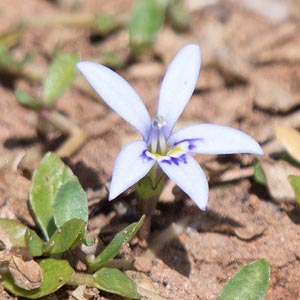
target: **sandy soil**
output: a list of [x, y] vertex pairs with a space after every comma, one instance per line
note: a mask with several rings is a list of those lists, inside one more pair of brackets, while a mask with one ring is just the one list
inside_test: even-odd
[[[180, 124], [203, 122], [222, 124], [239, 128], [255, 137], [263, 146], [266, 158], [271, 157], [283, 148], [273, 138], [273, 123], [284, 122], [296, 128], [300, 127], [299, 93], [300, 87], [300, 55], [292, 49], [300, 48], [299, 23], [299, 10], [295, 9], [298, 1], [264, 1], [266, 6], [244, 1], [200, 1], [187, 0], [186, 4], [191, 12], [190, 31], [178, 34], [166, 25], [159, 34], [152, 53], [118, 71], [131, 83], [144, 100], [149, 111], [154, 115], [161, 78], [172, 56], [185, 44], [193, 42], [201, 45], [203, 64], [197, 88], [180, 120]], [[164, 193], [153, 222], [153, 234], [184, 217], [189, 217], [188, 224], [179, 236], [163, 247], [155, 258], [149, 259], [146, 270], [140, 266], [140, 270], [147, 273], [161, 296], [171, 300], [215, 299], [229, 277], [242, 265], [259, 258], [266, 258], [271, 263], [271, 281], [266, 300], [293, 300], [300, 299], [299, 251], [300, 247], [300, 212], [294, 203], [285, 198], [275, 199], [270, 196], [267, 189], [254, 182], [252, 176], [255, 157], [247, 155], [218, 157], [210, 156], [197, 157], [210, 179], [209, 205], [206, 212], [200, 212], [188, 198], [176, 189], [175, 194], [171, 192], [172, 186]], [[66, 91], [59, 101], [57, 108], [89, 133], [89, 137], [76, 153], [66, 160], [76, 174], [91, 197], [91, 219], [89, 225], [89, 231], [102, 235], [119, 227], [132, 220], [134, 214], [128, 204], [134, 202], [134, 195], [130, 192], [111, 203], [107, 203], [105, 192], [97, 194], [105, 184], [109, 183], [114, 160], [122, 145], [138, 137], [133, 129], [106, 107], [100, 99], [95, 101], [73, 87]], [[65, 51], [76, 50], [82, 59], [101, 60], [101, 55], [107, 51], [114, 51], [123, 58], [128, 54], [128, 35], [125, 29], [91, 42], [91, 32], [87, 29], [34, 27], [25, 30], [18, 44], [12, 48], [12, 52], [17, 58], [29, 51], [35, 53], [34, 62], [45, 68], [56, 45]], [[0, 159], [4, 160], [33, 150], [46, 151], [48, 146], [38, 138], [34, 126], [34, 115], [16, 103], [12, 88], [25, 83], [20, 80], [13, 80], [0, 73], [1, 108], [0, 129]], [[51, 1], [37, 0], [0, 0], [0, 34], [10, 30], [21, 20], [43, 14], [66, 12], [70, 10], [65, 0], [60, 6]], [[1, 215], [24, 218], [28, 223], [33, 222], [25, 211], [30, 174], [38, 162], [38, 157], [33, 163], [19, 171], [20, 184], [12, 185], [5, 168], [1, 168], [0, 199]], [[105, 12], [124, 17], [128, 14], [135, 1], [113, 1], [78, 0], [77, 4], [81, 11], [92, 12]], [[35, 83], [28, 86], [33, 92], [40, 93], [40, 85]], [[134, 256], [134, 245], [125, 251], [130, 256]], [[236, 228], [246, 228], [247, 239]]]

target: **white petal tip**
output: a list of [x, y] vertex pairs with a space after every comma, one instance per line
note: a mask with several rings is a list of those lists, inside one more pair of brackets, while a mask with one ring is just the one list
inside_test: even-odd
[[115, 200], [114, 199], [118, 196], [111, 195], [111, 193], [109, 193], [108, 200], [109, 201]]
[[201, 49], [199, 45], [195, 44], [189, 44], [184, 47], [182, 48], [185, 49], [189, 49], [195, 51], [200, 51]]
[[257, 155], [263, 156], [264, 154], [264, 153], [261, 147], [260, 146], [257, 152]]
[[[249, 143], [248, 152], [247, 149], [245, 149], [246, 151], [244, 153], [254, 154], [256, 155], [263, 156], [264, 154], [264, 153], [261, 147], [257, 142], [257, 141], [252, 138], [251, 137], [250, 145]], [[240, 153], [243, 153], [242, 150]]]
[[192, 202], [193, 200], [194, 202], [201, 211], [206, 211], [207, 206], [207, 202], [208, 202], [207, 200], [205, 204], [199, 202], [204, 202], [200, 200], [201, 201], [196, 201], [191, 198]]
[[110, 187], [111, 187], [109, 191], [108, 197], [108, 201], [111, 201], [117, 198], [122, 192], [121, 192], [114, 187], [112, 187], [113, 184], [111, 183]]
[[204, 206], [198, 206], [201, 211], [206, 211], [206, 205]]

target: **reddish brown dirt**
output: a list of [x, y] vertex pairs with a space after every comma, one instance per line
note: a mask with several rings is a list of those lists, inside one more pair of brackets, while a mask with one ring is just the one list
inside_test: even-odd
[[[145, 102], [151, 114], [155, 113], [159, 84], [170, 58], [185, 44], [193, 42], [201, 45], [203, 65], [196, 91], [181, 118], [180, 123], [208, 122], [237, 127], [250, 134], [266, 147], [266, 156], [275, 152], [281, 147], [274, 142], [275, 151], [267, 145], [273, 138], [273, 125], [275, 121], [288, 121], [292, 114], [294, 127], [300, 127], [299, 93], [300, 79], [300, 56], [276, 56], [276, 52], [283, 47], [300, 48], [299, 30], [293, 30], [282, 36], [279, 32], [286, 26], [299, 26], [299, 15], [296, 9], [297, 1], [265, 1], [281, 3], [287, 8], [286, 15], [276, 15], [271, 10], [265, 14], [248, 9], [237, 1], [219, 1], [197, 8], [198, 1], [189, 0], [191, 15], [191, 29], [184, 33], [174, 33], [167, 24], [159, 34], [154, 48], [155, 54], [145, 56], [139, 61], [119, 71], [133, 86]], [[161, 296], [169, 300], [215, 299], [229, 277], [242, 265], [259, 258], [266, 258], [271, 263], [271, 283], [265, 300], [300, 300], [300, 265], [299, 260], [300, 238], [300, 213], [294, 204], [278, 203], [268, 195], [267, 190], [255, 183], [251, 177], [240, 179], [240, 169], [251, 168], [256, 158], [240, 155], [217, 158], [210, 156], [198, 157], [211, 181], [208, 208], [206, 212], [199, 211], [192, 202], [178, 191], [175, 203], [173, 193], [166, 193], [153, 223], [153, 232], [158, 231], [186, 216], [190, 218], [188, 227], [175, 239], [161, 249], [157, 256], [150, 261], [150, 268], [147, 272]], [[93, 194], [109, 181], [116, 156], [122, 145], [137, 138], [134, 130], [106, 107], [101, 100], [95, 101], [71, 87], [59, 100], [57, 108], [89, 133], [89, 138], [79, 150], [67, 160], [89, 193]], [[59, 28], [42, 28], [26, 29], [17, 45], [12, 48], [12, 53], [18, 57], [27, 52], [35, 53], [34, 62], [45, 67], [56, 45], [65, 50], [76, 50], [83, 59], [97, 60], [106, 51], [113, 50], [124, 58], [128, 53], [128, 35], [125, 29], [91, 43], [89, 29]], [[0, 157], [1, 161], [32, 150], [45, 150], [34, 129], [34, 114], [16, 104], [12, 87], [1, 74], [0, 103], [1, 107], [0, 130]], [[68, 7], [41, 0], [0, 0], [0, 34], [10, 30], [22, 19], [38, 15], [68, 11]], [[89, 230], [98, 234], [102, 227], [109, 231], [108, 225], [119, 229], [130, 216], [130, 208], [126, 218], [120, 213], [124, 199], [120, 197], [111, 204], [93, 203]], [[120, 1], [77, 0], [80, 10], [88, 12], [105, 12], [125, 18], [136, 1]], [[0, 188], [1, 216], [21, 216], [19, 201], [26, 203], [26, 193], [15, 193], [15, 187], [3, 179]], [[259, 88], [266, 86], [262, 78], [271, 81], [274, 86], [287, 89], [292, 101], [278, 104], [259, 102]], [[241, 239], [232, 229], [240, 226], [264, 229], [263, 233], [248, 240]], [[220, 175], [225, 170], [234, 171], [234, 181], [225, 182]], [[29, 177], [32, 170], [38, 163], [37, 159], [21, 174]], [[31, 88], [35, 93], [40, 93], [40, 84], [34, 84]], [[263, 54], [269, 56], [269, 60], [262, 61]], [[27, 222], [31, 223], [30, 216], [23, 217]], [[28, 181], [24, 182], [24, 188], [28, 189]], [[1, 180], [5, 170], [1, 167]], [[129, 193], [129, 198], [134, 202], [133, 195]], [[106, 212], [100, 211], [103, 205]]]

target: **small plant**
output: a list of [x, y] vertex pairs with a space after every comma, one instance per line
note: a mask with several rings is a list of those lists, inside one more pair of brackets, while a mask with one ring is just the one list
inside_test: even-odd
[[19, 103], [27, 108], [37, 112], [37, 123], [36, 125], [37, 131], [41, 136], [46, 137], [50, 131], [54, 129], [57, 130], [63, 134], [70, 136], [60, 147], [57, 152], [61, 156], [69, 156], [76, 150], [86, 137], [86, 133], [69, 119], [55, 109], [55, 105], [58, 99], [65, 90], [70, 86], [74, 79], [76, 74], [76, 63], [78, 60], [77, 54], [73, 53], [65, 53], [59, 52], [50, 66], [46, 77], [43, 82], [41, 96], [32, 96], [23, 90], [17, 89], [15, 93], [16, 98]]
[[152, 122], [144, 105], [132, 87], [120, 76], [105, 66], [90, 62], [81, 62], [77, 64], [79, 69], [91, 85], [106, 103], [141, 134], [142, 140], [131, 142], [122, 149], [115, 162], [109, 195], [110, 200], [114, 199], [128, 188], [135, 185], [141, 212], [146, 215], [144, 226], [140, 232], [142, 238], [148, 238], [151, 214], [156, 206], [159, 196], [163, 188], [166, 178], [165, 174], [181, 188], [197, 205], [201, 210], [205, 210], [208, 199], [208, 185], [205, 174], [197, 162], [189, 153], [210, 154], [223, 154], [250, 153], [262, 155], [262, 149], [254, 139], [241, 131], [229, 127], [210, 124], [200, 124], [189, 126], [173, 133], [174, 126], [193, 93], [199, 74], [201, 61], [200, 48], [196, 45], [189, 45], [181, 49], [171, 63], [162, 82], [158, 104], [157, 114]]
[[[88, 209], [86, 195], [77, 178], [55, 153], [47, 153], [33, 175], [29, 204], [32, 212], [43, 238], [35, 231], [15, 220], [5, 219], [0, 219], [0, 273], [2, 278], [0, 283], [7, 290], [17, 296], [33, 299], [39, 298], [53, 293], [65, 285], [77, 286], [82, 285], [92, 286], [104, 291], [132, 299], [138, 299], [142, 296], [137, 292], [135, 283], [119, 270], [108, 266], [121, 249], [136, 233], [142, 225], [144, 217], [128, 226], [116, 235], [106, 248], [97, 255], [94, 245], [94, 238], [87, 237], [86, 232], [88, 217]], [[83, 257], [88, 269], [87, 273], [79, 273], [71, 266]], [[84, 251], [86, 247], [90, 251]]]
[[128, 26], [129, 28], [130, 48], [132, 56], [137, 56], [146, 51], [151, 49], [158, 33], [167, 21], [175, 31], [183, 31], [188, 29], [190, 17], [185, 8], [183, 1], [177, 0], [140, 0], [134, 7], [132, 11]]
[[244, 266], [238, 271], [229, 280], [226, 284], [219, 296], [219, 300], [263, 300], [269, 286], [270, 276], [270, 267], [268, 262], [264, 259], [260, 259]]

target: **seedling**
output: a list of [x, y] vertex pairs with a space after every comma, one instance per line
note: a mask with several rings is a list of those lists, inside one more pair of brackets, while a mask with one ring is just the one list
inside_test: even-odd
[[46, 78], [44, 79], [41, 96], [33, 96], [22, 90], [16, 90], [15, 95], [18, 102], [29, 109], [36, 111], [38, 115], [36, 128], [38, 133], [46, 138], [52, 128], [70, 137], [63, 143], [57, 151], [58, 155], [63, 156], [68, 156], [75, 152], [86, 138], [87, 134], [73, 122], [63, 114], [55, 110], [55, 104], [63, 92], [68, 88], [75, 78], [76, 72], [75, 65], [78, 60], [76, 53], [59, 53], [54, 60], [49, 69]]
[[[0, 282], [8, 291], [17, 296], [33, 299], [39, 298], [53, 293], [65, 285], [88, 285], [110, 293], [116, 294], [129, 299], [138, 299], [142, 296], [137, 292], [135, 283], [119, 270], [108, 265], [118, 254], [123, 246], [135, 235], [143, 223], [144, 216], [137, 222], [131, 224], [117, 234], [104, 250], [99, 253], [91, 252], [95, 238], [87, 237], [88, 208], [86, 195], [77, 178], [72, 172], [60, 159], [55, 153], [47, 153], [33, 175], [29, 203], [33, 216], [42, 235], [42, 238], [38, 232], [22, 224], [16, 220], [0, 219], [0, 260], [1, 266], [0, 271], [2, 278]], [[72, 265], [84, 256], [84, 262], [89, 270], [85, 273], [78, 273]], [[85, 251], [86, 247], [90, 251]]]

